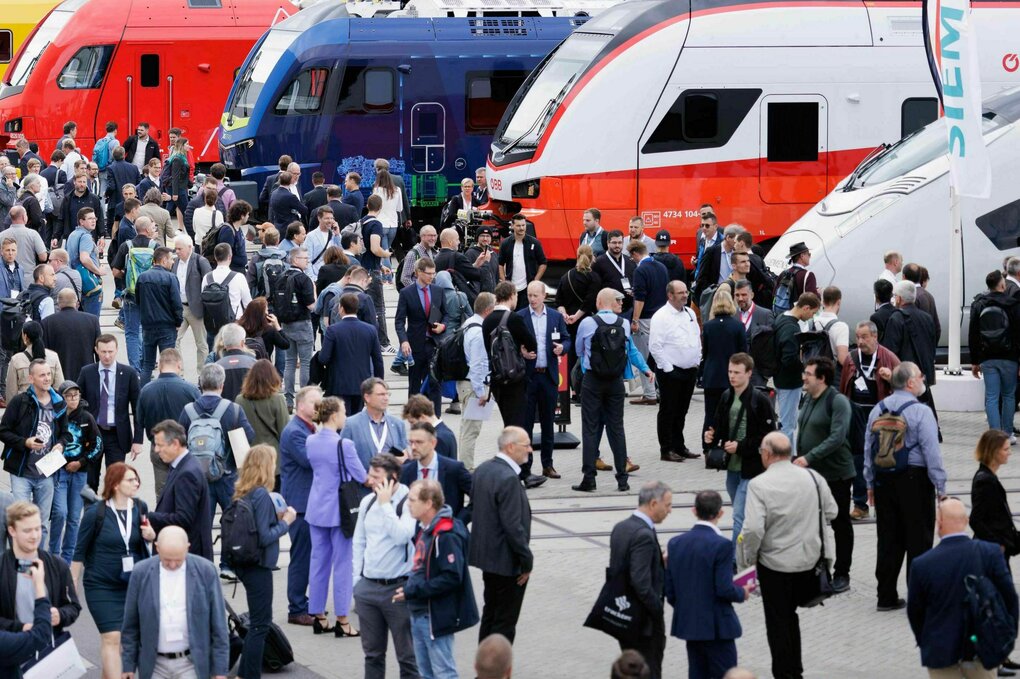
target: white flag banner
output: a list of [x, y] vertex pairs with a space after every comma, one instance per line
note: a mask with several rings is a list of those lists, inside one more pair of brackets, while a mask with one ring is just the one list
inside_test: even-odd
[[941, 89], [944, 118], [948, 133], [951, 179], [958, 195], [979, 198], [989, 198], [991, 190], [991, 165], [982, 134], [982, 107], [981, 86], [977, 50], [978, 41], [974, 31], [970, 0], [934, 0], [938, 42], [934, 46]]

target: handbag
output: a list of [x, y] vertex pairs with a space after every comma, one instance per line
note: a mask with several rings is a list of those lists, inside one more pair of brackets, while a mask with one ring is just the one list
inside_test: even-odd
[[601, 631], [621, 641], [630, 641], [641, 638], [647, 617], [645, 608], [634, 594], [629, 582], [627, 567], [614, 574], [610, 568], [606, 568], [606, 580], [592, 609], [584, 622], [584, 626]]
[[70, 634], [65, 631], [53, 639], [53, 644], [37, 654], [36, 659], [26, 662], [21, 667], [23, 679], [78, 679], [87, 673], [75, 643]]
[[337, 443], [337, 456], [341, 479], [339, 493], [340, 527], [345, 537], [351, 538], [354, 533], [358, 517], [361, 502], [371, 491], [361, 483], [352, 479], [347, 470], [342, 451], [343, 439]]
[[[721, 447], [714, 447], [705, 453], [705, 468], [720, 471], [726, 471], [728, 467], [730, 453], [728, 453]], [[742, 402], [738, 411], [736, 421], [738, 427], [741, 420], [744, 416], [746, 405]]]
[[804, 608], [809, 608], [823, 604], [824, 600], [835, 594], [832, 584], [832, 579], [826, 558], [824, 528], [824, 517], [819, 485], [816, 475], [809, 472], [816, 487], [818, 500], [819, 534], [821, 545], [821, 554], [812, 571], [814, 579], [817, 584], [817, 590], [805, 597], [798, 605]]

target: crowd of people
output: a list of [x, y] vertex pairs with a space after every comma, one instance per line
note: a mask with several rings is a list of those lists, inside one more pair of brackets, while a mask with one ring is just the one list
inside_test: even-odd
[[[849, 590], [855, 522], [877, 515], [876, 611], [906, 609], [931, 676], [1009, 676], [1017, 667], [1005, 655], [991, 665], [964, 636], [964, 575], [985, 576], [1016, 625], [1017, 597], [1004, 560], [1020, 551], [998, 470], [1009, 458], [1020, 351], [1020, 259], [1009, 259], [972, 306], [969, 340], [975, 376], [984, 376], [989, 430], [980, 438], [970, 513], [947, 494], [938, 415], [931, 393], [940, 328], [924, 267], [890, 251], [873, 286], [875, 313], [864, 319], [840, 319], [843, 290], [818, 286], [805, 243], [791, 246], [785, 271], [771, 273], [747, 228], [719, 225], [713, 206], [703, 205], [689, 264], [670, 252], [676, 240], [667, 230], [648, 235], [639, 216], [623, 230], [603, 228], [598, 208], [584, 211], [576, 260], [549, 295], [546, 257], [524, 214], [514, 215], [505, 229], [466, 229], [461, 211], [487, 202], [484, 169], [464, 181], [438, 225], [410, 229], [411, 205], [401, 178], [380, 158], [370, 192], [353, 171], [337, 187], [315, 172], [309, 193], [299, 192], [301, 168], [285, 155], [254, 206], [234, 196], [218, 163], [189, 198], [194, 167], [188, 140], [174, 130], [166, 158], [143, 122], [121, 146], [114, 123], [86, 159], [71, 124], [45, 171], [27, 141], [19, 144], [20, 173], [2, 157], [0, 197], [10, 225], [0, 233], [0, 382], [4, 409], [0, 430], [13, 496], [5, 514], [11, 547], [0, 560], [0, 644], [12, 669], [77, 621], [77, 582], [102, 639], [103, 677], [148, 676], [259, 676], [273, 634], [273, 577], [285, 533], [290, 545], [286, 582], [289, 624], [361, 642], [366, 677], [384, 677], [390, 637], [401, 677], [455, 678], [454, 635], [478, 625], [477, 677], [510, 677], [510, 649], [534, 564], [528, 491], [561, 478], [554, 457], [557, 414], [580, 407], [582, 460], [573, 492], [596, 492], [598, 472], [611, 473], [621, 493], [646, 459], [623, 428], [626, 407], [655, 407], [659, 461], [724, 470], [733, 536], [722, 535], [723, 497], [713, 490], [696, 493], [695, 527], [662, 547], [654, 530], [673, 509], [672, 490], [660, 479], [641, 484], [636, 512], [613, 528], [606, 588], [626, 582], [624, 601], [644, 611], [615, 633], [623, 653], [611, 671], [619, 677], [664, 677], [665, 601], [674, 608], [670, 634], [686, 641], [690, 677], [744, 677], [734, 645], [742, 630], [732, 606], [760, 590], [775, 678], [803, 676], [798, 608]], [[249, 611], [244, 630], [228, 627], [220, 581], [243, 584]], [[495, 456], [475, 457], [480, 432], [494, 405], [503, 421]], [[137, 459], [149, 443], [157, 503], [142, 502]], [[401, 414], [391, 411], [385, 361], [410, 384]], [[117, 308], [127, 363], [117, 361], [121, 340], [99, 326], [103, 308]], [[697, 442], [690, 438], [686, 419], [696, 390], [706, 403]], [[183, 340], [192, 331], [198, 380], [185, 380]], [[383, 289], [397, 288], [392, 342]], [[481, 571], [482, 593], [476, 598], [468, 566]], [[104, 301], [107, 255], [115, 296]], [[230, 641], [236, 631], [244, 636], [235, 666]], [[905, 560], [908, 598], [896, 590]], [[440, 418], [460, 414], [458, 432]], [[599, 455], [605, 435], [613, 464]], [[219, 511], [219, 558], [212, 540]]]

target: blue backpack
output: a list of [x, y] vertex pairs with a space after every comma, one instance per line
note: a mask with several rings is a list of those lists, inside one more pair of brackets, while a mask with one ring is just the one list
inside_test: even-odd
[[96, 141], [93, 151], [93, 161], [97, 164], [100, 171], [104, 170], [109, 166], [111, 155], [111, 141], [105, 136]]

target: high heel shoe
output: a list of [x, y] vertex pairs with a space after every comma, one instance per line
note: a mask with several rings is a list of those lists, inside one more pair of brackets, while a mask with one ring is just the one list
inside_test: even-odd
[[337, 625], [328, 626], [328, 618], [324, 616], [320, 617], [315, 615], [313, 622], [313, 634], [318, 635], [333, 632], [337, 629]]
[[341, 622], [337, 621], [334, 626], [333, 630], [336, 638], [351, 637], [360, 637], [361, 635], [359, 631], [354, 629], [349, 622]]

